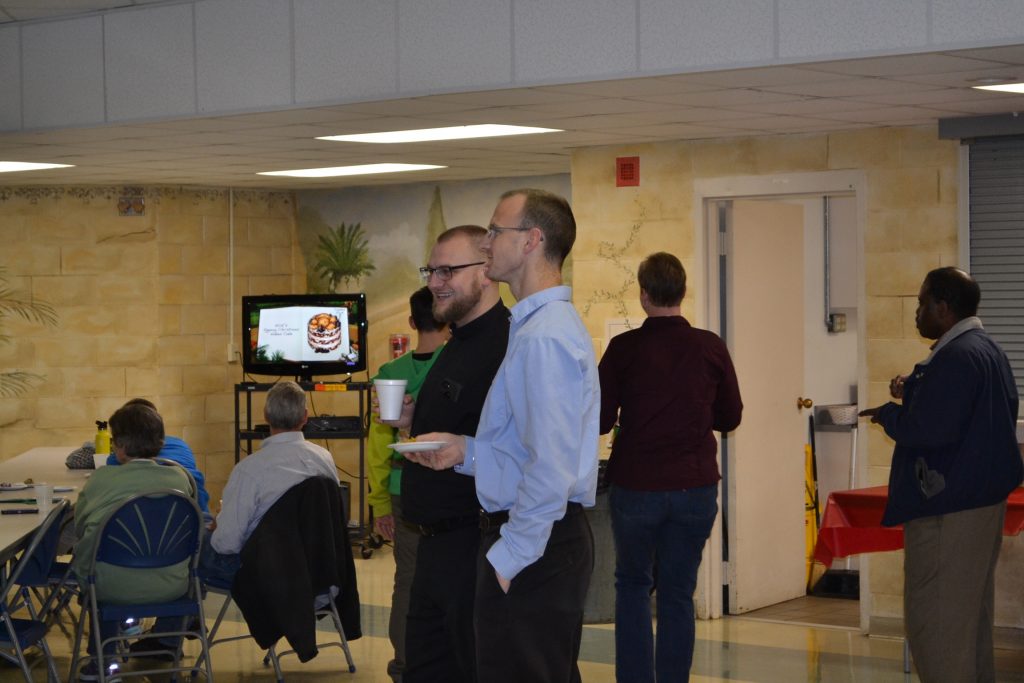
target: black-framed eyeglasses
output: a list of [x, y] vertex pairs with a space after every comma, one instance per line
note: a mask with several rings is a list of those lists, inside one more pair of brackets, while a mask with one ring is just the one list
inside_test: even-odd
[[421, 277], [424, 282], [429, 282], [431, 276], [436, 275], [442, 281], [449, 281], [453, 276], [454, 272], [468, 267], [485, 264], [486, 261], [476, 262], [458, 265], [432, 267], [426, 266], [418, 269]]
[[506, 231], [523, 232], [533, 229], [530, 227], [501, 227], [492, 224], [488, 226], [486, 237], [488, 240], [492, 240], [497, 237], [501, 233]]

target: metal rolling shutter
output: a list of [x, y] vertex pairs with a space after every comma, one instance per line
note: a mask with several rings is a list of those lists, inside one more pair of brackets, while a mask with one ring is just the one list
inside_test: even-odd
[[1000, 344], [1007, 353], [1014, 372], [1019, 392], [1024, 396], [1024, 135], [988, 138], [978, 138], [969, 143], [970, 267], [983, 292], [979, 313], [986, 329]]

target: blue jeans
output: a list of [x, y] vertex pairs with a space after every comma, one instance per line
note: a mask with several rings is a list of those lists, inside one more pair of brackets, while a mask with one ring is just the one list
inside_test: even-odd
[[[716, 485], [680, 491], [633, 491], [612, 485], [609, 493], [612, 527], [616, 550], [616, 680], [620, 683], [643, 683], [688, 681], [693, 654], [695, 633], [693, 596], [703, 548], [712, 528], [718, 510]], [[657, 570], [657, 644], [655, 648], [650, 606], [655, 566]]]

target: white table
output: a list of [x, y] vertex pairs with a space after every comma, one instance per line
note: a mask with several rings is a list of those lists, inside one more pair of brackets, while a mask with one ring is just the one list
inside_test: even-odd
[[[0, 482], [19, 483], [31, 478], [33, 482], [50, 484], [59, 487], [74, 487], [70, 492], [56, 492], [53, 496], [66, 498], [74, 502], [86, 480], [93, 470], [68, 470], [65, 464], [66, 458], [77, 446], [41, 447], [31, 449], [9, 460], [0, 463]], [[46, 517], [41, 514], [9, 514], [0, 516], [0, 562], [5, 561], [21, 549], [27, 539], [39, 526]], [[34, 499], [34, 488], [28, 488], [20, 490], [0, 492], [0, 500], [23, 499]], [[0, 503], [0, 509], [35, 508], [35, 502], [22, 505]]]

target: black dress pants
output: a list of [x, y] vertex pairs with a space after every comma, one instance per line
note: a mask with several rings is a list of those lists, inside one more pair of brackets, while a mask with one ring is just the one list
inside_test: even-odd
[[486, 552], [498, 538], [497, 528], [484, 532], [479, 552], [475, 614], [478, 680], [482, 683], [575, 683], [581, 680], [577, 663], [581, 640], [584, 604], [594, 564], [593, 538], [587, 518], [581, 509], [575, 507], [561, 520], [555, 523], [543, 556], [513, 578], [507, 595], [501, 590], [492, 567], [486, 557]]
[[404, 683], [475, 683], [475, 643], [473, 625], [475, 577], [480, 530], [474, 525], [431, 536], [422, 536], [417, 547], [416, 567], [411, 589], [406, 624], [405, 668], [402, 679]]

